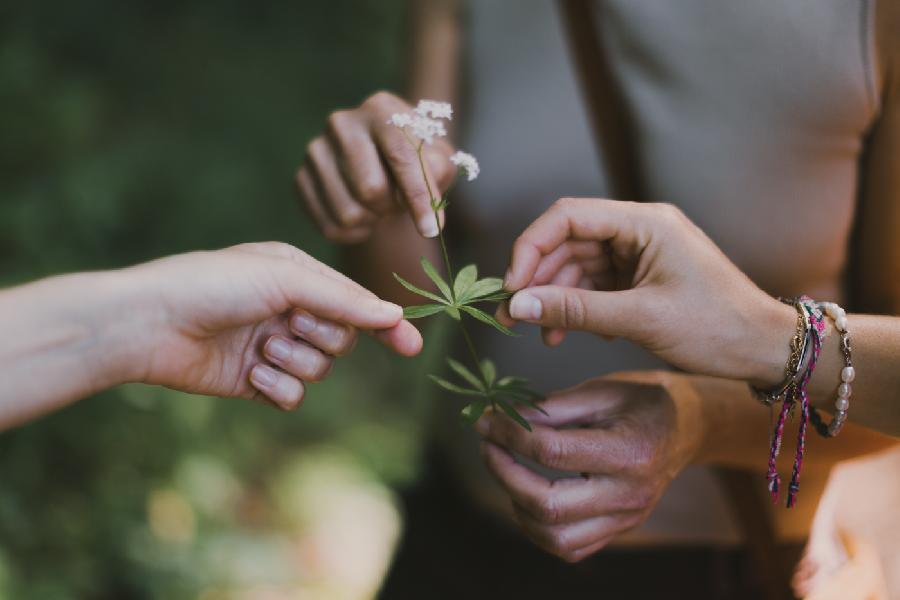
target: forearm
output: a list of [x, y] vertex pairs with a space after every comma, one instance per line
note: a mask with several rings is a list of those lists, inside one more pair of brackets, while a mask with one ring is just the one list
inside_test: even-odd
[[[895, 436], [900, 436], [900, 318], [868, 315], [849, 315], [848, 328], [851, 343], [853, 364], [856, 374], [852, 384], [849, 415], [850, 421]], [[745, 365], [754, 365], [747, 370], [758, 372], [761, 376], [749, 378], [756, 384], [764, 388], [776, 387], [784, 376], [784, 358], [792, 332], [785, 328], [785, 320], [774, 329], [774, 321], [760, 325], [757, 338], [747, 340]], [[825, 342], [808, 388], [812, 405], [829, 412], [833, 410], [845, 358], [840, 350], [840, 338], [829, 318], [827, 326], [830, 333]], [[745, 378], [742, 374], [734, 373], [735, 378]], [[794, 310], [784, 305], [783, 311]], [[772, 337], [777, 330], [779, 337]]]
[[115, 272], [75, 274], [55, 277], [0, 292], [0, 335], [4, 341], [0, 345], [0, 429], [7, 428], [129, 379], [129, 346], [126, 342], [127, 305], [120, 300], [128, 293], [127, 288]]
[[[703, 376], [678, 376], [677, 394], [682, 398], [679, 402], [693, 402], [700, 408], [696, 411], [702, 420], [702, 442], [698, 449], [694, 462], [714, 464], [762, 472], [766, 471], [772, 424], [771, 412], [754, 398], [748, 386], [742, 382]], [[808, 452], [811, 468], [818, 466], [827, 468], [837, 462], [884, 449], [895, 445], [897, 441], [869, 429], [848, 424], [838, 438], [826, 440], [812, 434], [808, 438]], [[782, 452], [780, 468], [789, 470], [793, 452]]]

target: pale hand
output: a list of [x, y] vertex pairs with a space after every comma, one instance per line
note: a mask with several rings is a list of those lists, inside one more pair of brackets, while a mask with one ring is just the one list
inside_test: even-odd
[[[387, 92], [380, 92], [371, 96], [357, 108], [333, 112], [328, 118], [325, 132], [308, 144], [306, 159], [296, 176], [297, 188], [306, 209], [323, 234], [332, 241], [343, 243], [358, 243], [367, 240], [380, 218], [407, 211], [421, 234], [426, 237], [436, 237], [438, 233], [428, 188], [424, 180], [415, 148], [400, 129], [387, 123], [393, 113], [407, 113], [413, 108], [402, 99]], [[456, 167], [448, 160], [454, 150], [444, 139], [438, 139], [423, 148], [423, 162], [432, 194], [439, 196], [450, 185], [456, 175]]]
[[[526, 229], [515, 243], [504, 287], [516, 293], [507, 307], [498, 310], [498, 320], [509, 326], [519, 319], [543, 326], [545, 342], [554, 345], [561, 342], [566, 330], [585, 330], [607, 337], [624, 337], [638, 343], [679, 368], [693, 373], [743, 379], [768, 387], [778, 384], [788, 357], [788, 340], [796, 325], [796, 311], [764, 293], [729, 260], [707, 236], [674, 206], [584, 198], [560, 200]], [[748, 361], [748, 347], [759, 355]]]
[[218, 251], [192, 253], [166, 258], [119, 272], [137, 291], [130, 327], [137, 330], [126, 354], [133, 371], [130, 379], [200, 394], [269, 400], [282, 409], [291, 409], [300, 404], [304, 394], [303, 382], [318, 381], [327, 375], [335, 357], [348, 353], [354, 345], [358, 328], [375, 331], [377, 337], [400, 355], [414, 355], [421, 349], [422, 340], [416, 329], [402, 318], [401, 307], [382, 301], [346, 277], [285, 243], [245, 244]]

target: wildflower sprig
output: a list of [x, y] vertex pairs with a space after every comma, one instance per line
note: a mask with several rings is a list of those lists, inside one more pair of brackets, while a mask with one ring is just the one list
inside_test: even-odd
[[[443, 278], [433, 264], [425, 257], [420, 258], [423, 271], [436, 287], [434, 292], [417, 287], [395, 273], [393, 277], [408, 290], [430, 301], [429, 303], [405, 307], [404, 314], [408, 320], [444, 313], [458, 323], [474, 366], [474, 370], [451, 358], [447, 359], [449, 367], [459, 378], [458, 384], [434, 375], [428, 375], [440, 387], [452, 393], [473, 398], [461, 411], [463, 418], [472, 423], [478, 420], [488, 406], [501, 410], [520, 425], [530, 431], [531, 427], [515, 408], [516, 404], [524, 404], [542, 410], [536, 403], [542, 396], [528, 389], [526, 379], [509, 376], [498, 378], [494, 363], [488, 359], [481, 359], [465, 326], [464, 316], [468, 316], [509, 336], [517, 335], [475, 304], [504, 301], [511, 295], [502, 289], [502, 280], [494, 277], [479, 278], [476, 264], [466, 265], [454, 276], [438, 213], [449, 206], [448, 194], [439, 197], [434, 194], [425, 171], [423, 151], [425, 145], [433, 143], [434, 138], [446, 136], [446, 128], [443, 121], [452, 119], [452, 107], [448, 103], [422, 100], [412, 112], [393, 114], [388, 122], [401, 130], [416, 152], [439, 234], [439, 239], [447, 280]], [[468, 181], [475, 180], [481, 171], [475, 156], [459, 151], [449, 158], [458, 169], [458, 176], [465, 175]]]

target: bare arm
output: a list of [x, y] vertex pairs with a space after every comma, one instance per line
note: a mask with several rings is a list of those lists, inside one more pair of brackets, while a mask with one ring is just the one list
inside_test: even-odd
[[220, 251], [184, 254], [117, 271], [58, 276], [0, 292], [0, 429], [12, 426], [99, 391], [126, 382], [143, 382], [195, 393], [263, 400], [285, 410], [297, 407], [305, 394], [304, 382], [316, 382], [328, 375], [334, 357], [351, 351], [358, 327], [375, 330], [380, 339], [400, 354], [413, 355], [421, 348], [421, 338], [413, 326], [402, 319], [401, 308], [380, 300], [355, 283], [289, 245], [274, 243], [240, 245]]

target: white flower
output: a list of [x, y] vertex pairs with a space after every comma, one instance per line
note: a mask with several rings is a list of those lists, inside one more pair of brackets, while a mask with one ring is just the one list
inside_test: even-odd
[[448, 103], [429, 100], [420, 100], [417, 106], [414, 110], [417, 114], [423, 117], [429, 117], [433, 119], [443, 119], [452, 120], [452, 106]]
[[394, 113], [391, 117], [386, 123], [400, 128], [404, 128], [408, 126], [412, 123], [413, 119], [412, 115], [408, 113]]
[[472, 181], [477, 178], [480, 172], [480, 168], [476, 158], [470, 154], [461, 151], [457, 151], [450, 157], [450, 161], [459, 168], [463, 170], [467, 176], [467, 180]]
[[428, 144], [432, 143], [434, 137], [445, 137], [447, 133], [443, 123], [440, 121], [417, 115], [413, 117], [409, 128], [413, 136], [423, 141]]
[[444, 125], [441, 121], [429, 118], [417, 113], [396, 113], [392, 115], [387, 124], [406, 130], [414, 137], [428, 144], [432, 144], [435, 137], [443, 137], [448, 134]]

